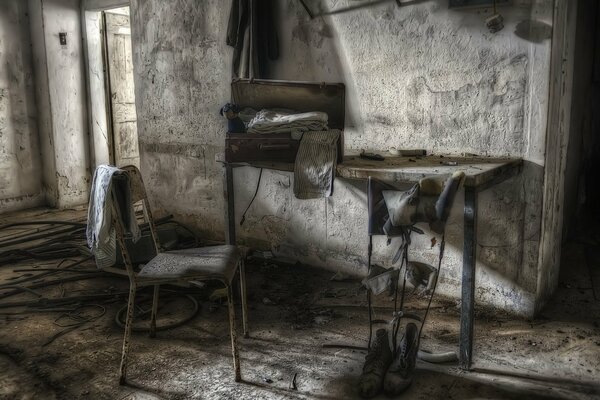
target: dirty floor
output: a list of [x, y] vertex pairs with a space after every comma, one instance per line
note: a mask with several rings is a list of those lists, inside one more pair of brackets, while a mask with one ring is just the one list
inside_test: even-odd
[[[133, 332], [128, 384], [120, 387], [117, 377], [123, 332], [114, 319], [126, 302], [127, 280], [119, 276], [98, 273], [90, 259], [69, 267], [86, 257], [73, 253], [65, 259], [33, 259], [22, 253], [6, 253], [6, 247], [0, 249], [4, 261], [0, 267], [0, 399], [349, 399], [358, 398], [356, 386], [366, 352], [342, 346], [365, 347], [367, 338], [365, 296], [357, 280], [331, 281], [333, 273], [302, 265], [278, 264], [260, 259], [252, 260], [247, 267], [249, 306], [250, 338], [239, 337], [243, 383], [234, 383], [226, 306], [209, 295], [219, 286], [209, 284], [201, 289], [164, 287], [158, 325], [184, 319], [193, 307], [189, 295], [198, 302], [200, 310], [192, 320], [182, 326], [159, 332], [154, 340], [143, 332]], [[536, 320], [521, 320], [490, 310], [478, 310], [475, 331], [474, 370], [464, 373], [454, 365], [435, 365], [419, 361], [414, 383], [401, 399], [600, 399], [600, 315], [598, 242], [592, 241], [569, 244], [563, 251], [563, 262], [569, 266], [554, 300]], [[456, 302], [438, 297], [434, 299], [421, 347], [433, 351], [457, 350], [459, 311]], [[46, 210], [30, 211], [0, 218], [0, 225], [34, 219], [83, 221], [85, 210], [77, 209], [66, 212], [48, 214]], [[0, 244], [36, 233], [19, 226], [0, 231]], [[389, 296], [383, 295], [376, 299], [377, 318], [388, 318], [391, 312]], [[425, 299], [412, 294], [407, 298], [408, 308], [415, 313], [422, 313], [426, 305]], [[139, 305], [147, 310], [149, 293], [141, 291]], [[81, 244], [77, 232], [72, 235], [72, 249]], [[75, 270], [57, 273], [54, 268]], [[75, 297], [80, 300], [59, 301]], [[141, 316], [138, 327], [145, 323]]]

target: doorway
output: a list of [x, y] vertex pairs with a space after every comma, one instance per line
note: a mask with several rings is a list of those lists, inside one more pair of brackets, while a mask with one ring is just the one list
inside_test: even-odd
[[106, 90], [108, 94], [109, 121], [112, 134], [109, 137], [109, 144], [112, 155], [111, 162], [116, 166], [135, 165], [139, 167], [139, 153], [137, 127], [137, 118], [135, 106], [135, 97], [129, 7], [124, 7], [116, 9], [102, 11], [102, 28], [105, 53], [104, 62], [104, 67], [106, 79]]
[[89, 96], [88, 103], [90, 111], [90, 128], [92, 136], [92, 151], [95, 167], [101, 164], [109, 164], [118, 166], [133, 165], [139, 167], [140, 161], [135, 100], [134, 77], [129, 6], [93, 11], [84, 11], [85, 22]]
[[572, 296], [586, 303], [585, 311], [592, 307], [600, 310], [600, 186], [598, 182], [598, 172], [600, 168], [600, 5], [596, 2], [578, 0], [577, 7], [576, 34], [575, 38], [570, 128], [565, 173], [563, 215], [563, 253], [560, 272], [559, 287], [564, 292], [573, 291]]

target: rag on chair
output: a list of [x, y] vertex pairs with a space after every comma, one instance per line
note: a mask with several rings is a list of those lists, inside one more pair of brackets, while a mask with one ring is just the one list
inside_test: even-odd
[[341, 131], [336, 129], [325, 131], [310, 131], [303, 134], [296, 158], [294, 170], [294, 193], [297, 198], [302, 199], [311, 199], [327, 197], [331, 196], [333, 189], [333, 181], [335, 173], [335, 168], [337, 156], [337, 141], [340, 135]]
[[113, 190], [118, 200], [118, 206], [121, 212], [126, 232], [131, 234], [133, 243], [138, 241], [141, 235], [137, 222], [131, 199], [130, 184], [128, 176], [123, 170], [110, 165], [100, 165], [95, 171], [92, 184], [88, 212], [88, 219], [86, 233], [88, 245], [94, 254], [97, 266], [100, 269], [112, 266], [116, 263], [116, 233], [113, 224]]

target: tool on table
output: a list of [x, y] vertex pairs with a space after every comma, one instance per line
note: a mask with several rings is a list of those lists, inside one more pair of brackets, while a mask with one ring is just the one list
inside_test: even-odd
[[360, 154], [360, 158], [365, 159], [367, 159], [377, 161], [384, 161], [385, 159], [384, 157], [379, 154], [375, 153], [366, 152], [363, 150]]
[[425, 156], [427, 153], [425, 149], [398, 149], [394, 147], [390, 147], [389, 151], [391, 155], [397, 156], [408, 157], [417, 156], [415, 157], [421, 156]]

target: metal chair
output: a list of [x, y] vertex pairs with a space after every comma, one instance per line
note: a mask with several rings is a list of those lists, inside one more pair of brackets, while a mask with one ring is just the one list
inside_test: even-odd
[[131, 201], [135, 204], [141, 201], [145, 219], [149, 226], [155, 249], [157, 255], [136, 274], [125, 241], [126, 234], [116, 192], [112, 190], [113, 200], [113, 223], [116, 229], [116, 238], [122, 252], [124, 262], [130, 282], [130, 286], [120, 371], [120, 384], [125, 383], [127, 370], [127, 360], [134, 313], [134, 302], [137, 288], [152, 285], [154, 289], [150, 325], [150, 337], [156, 337], [156, 319], [160, 285], [184, 283], [212, 280], [220, 281], [226, 287], [231, 341], [236, 383], [241, 380], [239, 357], [236, 336], [236, 327], [232, 285], [235, 275], [239, 270], [244, 336], [248, 336], [246, 291], [244, 265], [244, 258], [237, 246], [225, 245], [213, 246], [165, 252], [161, 252], [157, 234], [141, 174], [136, 166], [127, 166], [122, 168], [129, 177], [131, 192]]

